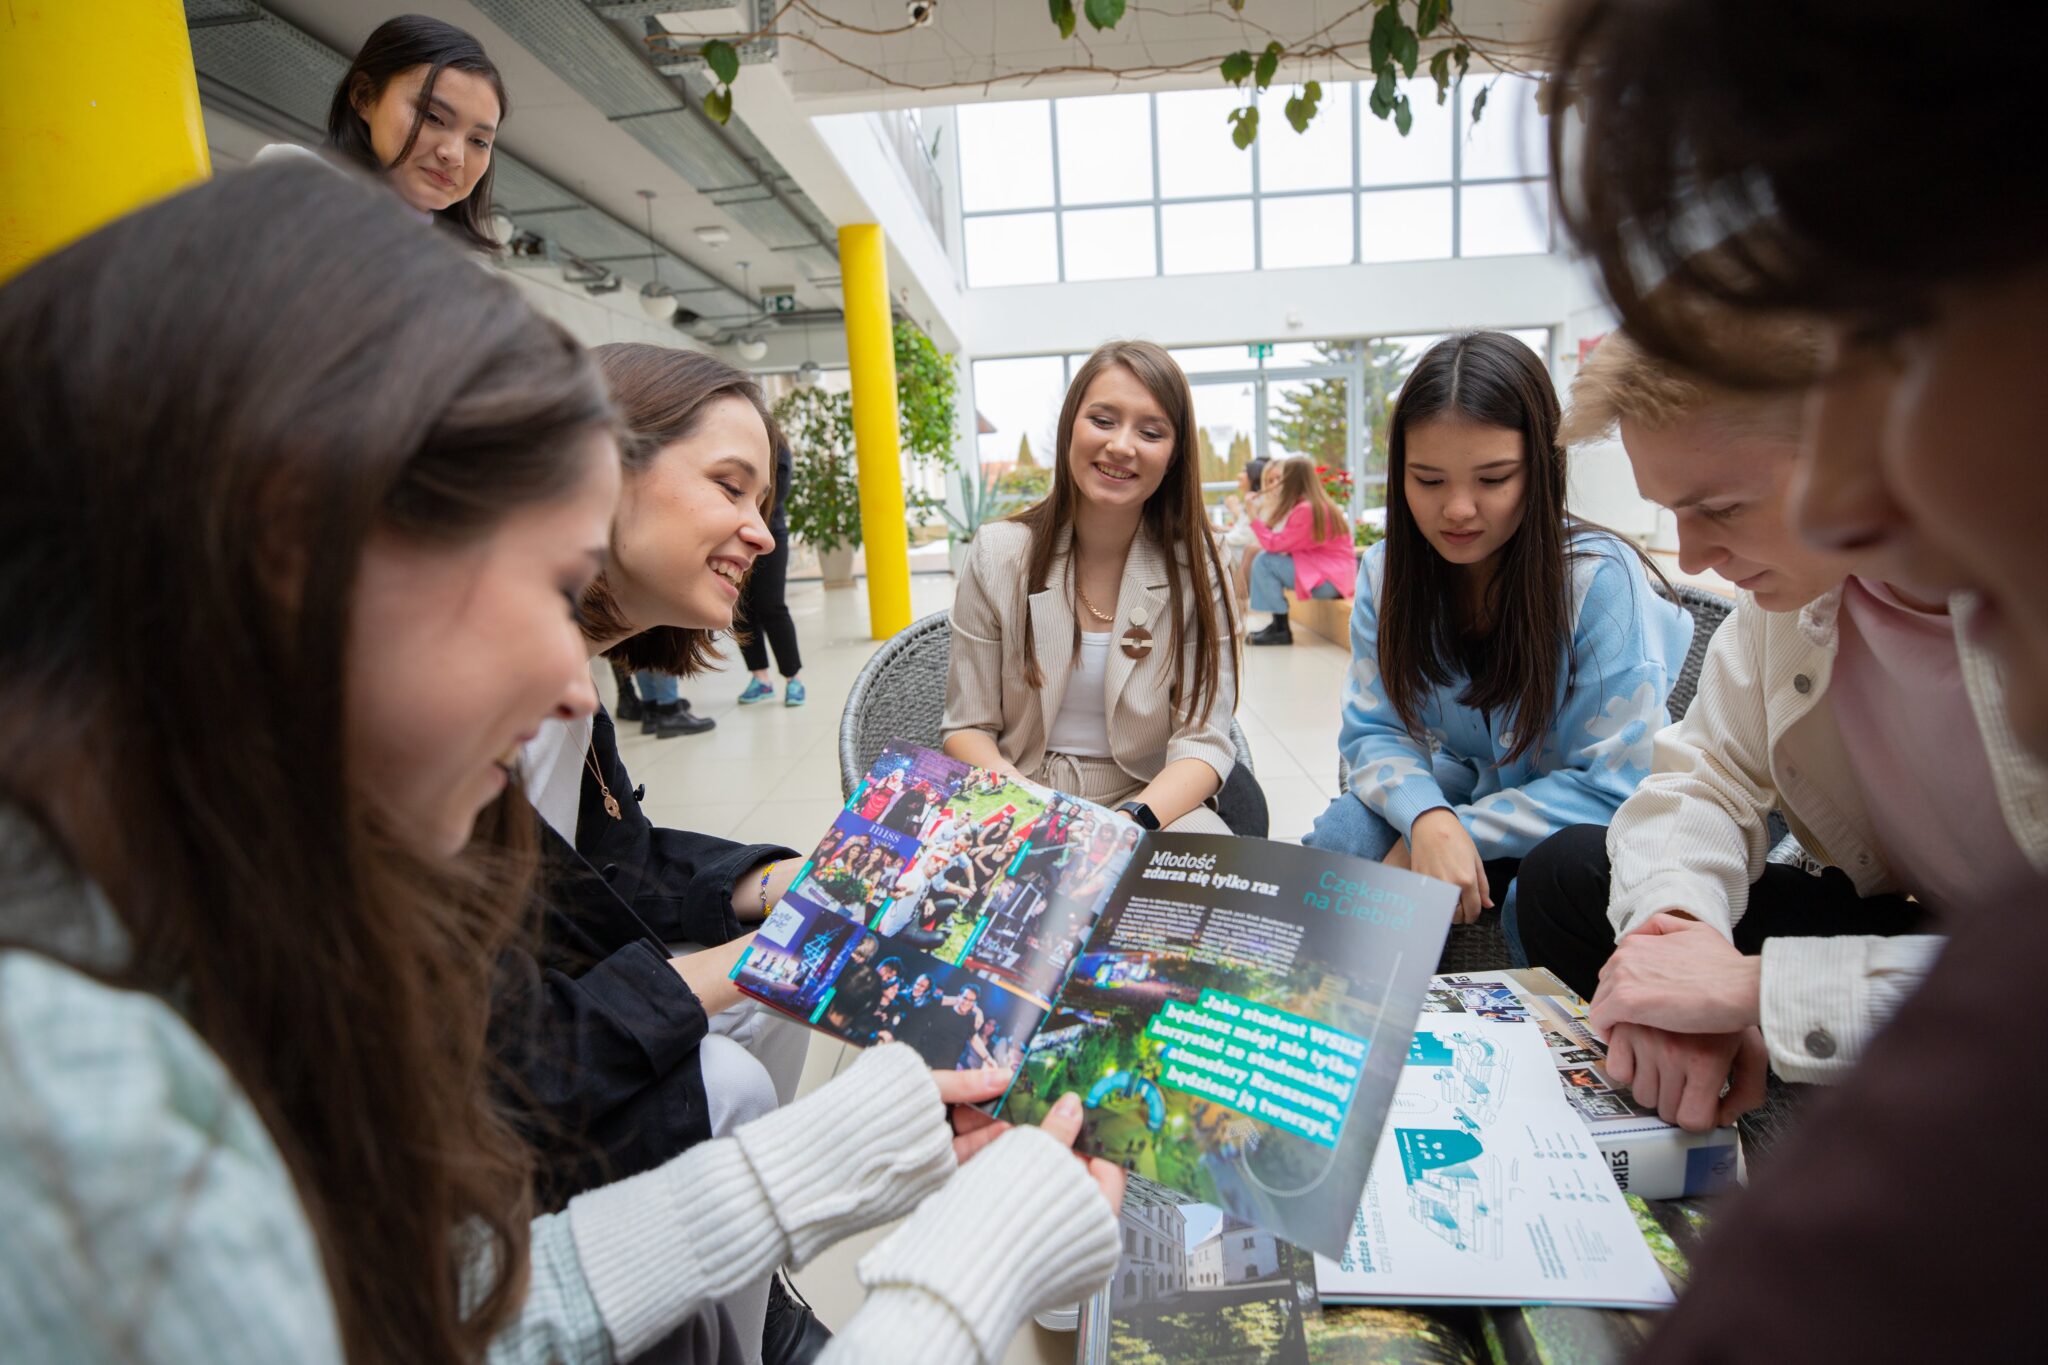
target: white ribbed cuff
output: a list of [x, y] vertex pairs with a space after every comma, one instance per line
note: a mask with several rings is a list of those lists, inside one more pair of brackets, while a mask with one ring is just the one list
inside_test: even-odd
[[1732, 941], [1732, 912], [1722, 885], [1713, 878], [1672, 871], [1662, 872], [1629, 886], [1625, 870], [1617, 866], [1609, 884], [1617, 890], [1611, 891], [1608, 916], [1615, 929], [1617, 942], [1652, 916], [1666, 910], [1682, 908], [1701, 921], [1706, 922]]
[[[1085, 1298], [1104, 1285], [1118, 1263], [1118, 1221], [1084, 1167], [1068, 1149], [1039, 1129], [1025, 1126], [1004, 1134], [964, 1168], [900, 1228], [859, 1262], [859, 1278], [869, 1290], [919, 1291], [949, 1308], [966, 1330], [982, 1362], [995, 1362], [1026, 1318], [1035, 1311]], [[920, 1303], [898, 1292], [874, 1301], [877, 1310]]]
[[1829, 1083], [1838, 1082], [1859, 1059], [1871, 1039], [1896, 1012], [1931, 967], [1945, 941], [1937, 935], [1843, 936], [1770, 938], [1763, 945], [1760, 992], [1762, 1026], [1773, 1069], [1790, 1082]]
[[872, 1291], [852, 1319], [836, 1335], [825, 1358], [835, 1365], [962, 1365], [979, 1359], [977, 1343], [965, 1323], [952, 1308], [920, 1287], [883, 1285]]
[[751, 1166], [735, 1142], [722, 1140], [703, 1144], [656, 1169], [575, 1197], [566, 1211], [583, 1273], [619, 1359], [629, 1359], [665, 1336], [700, 1307], [768, 1274], [786, 1255], [787, 1243]]
[[853, 1233], [900, 1217], [953, 1173], [955, 1163], [945, 1109], [926, 1063], [909, 1046], [896, 1042], [868, 1050], [849, 1069], [802, 1101], [738, 1129], [734, 1136], [749, 1161], [789, 1243], [789, 1264], [800, 1267], [819, 1251]]

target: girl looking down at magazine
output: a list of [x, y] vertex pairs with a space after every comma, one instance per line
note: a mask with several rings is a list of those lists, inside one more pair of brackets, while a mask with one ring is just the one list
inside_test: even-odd
[[[604, 561], [620, 477], [613, 413], [589, 354], [376, 189], [311, 164], [229, 172], [102, 229], [0, 286], [0, 431], [11, 495], [0, 502], [0, 693], [0, 1208], [0, 1341], [20, 1360], [224, 1363], [613, 1362], [662, 1346], [665, 1361], [749, 1359], [724, 1300], [858, 1229], [910, 1217], [860, 1263], [869, 1300], [819, 1358], [830, 1363], [994, 1360], [1030, 1311], [1092, 1292], [1115, 1265], [1121, 1174], [1075, 1161], [1078, 1101], [1042, 1129], [952, 1131], [946, 1106], [998, 1095], [1008, 1076], [985, 1070], [935, 1078], [908, 1048], [877, 1048], [808, 1098], [536, 1218], [534, 1164], [491, 1057], [492, 987], [531, 907], [533, 818], [512, 768], [540, 724], [588, 717], [596, 704], [574, 606]], [[376, 289], [307, 289], [320, 278], [376, 281]]]
[[964, 566], [953, 609], [950, 676], [942, 731], [947, 754], [993, 772], [1039, 783], [1114, 808], [1145, 828], [1219, 834], [1231, 832], [1210, 804], [1235, 765], [1229, 729], [1236, 702], [1234, 610], [1201, 498], [1192, 400], [1185, 376], [1163, 349], [1149, 343], [1117, 341], [1099, 347], [1076, 372], [1059, 415], [1051, 492], [1037, 504], [978, 533]]
[[1451, 337], [1428, 350], [1403, 386], [1390, 421], [1387, 535], [1361, 561], [1351, 620], [1352, 663], [1343, 697], [1339, 745], [1349, 769], [1349, 789], [1325, 809], [1304, 844], [1399, 865], [1460, 887], [1457, 923], [1468, 923], [1503, 896], [1520, 858], [1550, 834], [1573, 823], [1606, 823], [1650, 768], [1652, 736], [1669, 720], [1665, 702], [1692, 638], [1686, 611], [1652, 590], [1641, 554], [1621, 538], [1567, 515], [1558, 400], [1540, 358], [1505, 333], [1479, 332]]

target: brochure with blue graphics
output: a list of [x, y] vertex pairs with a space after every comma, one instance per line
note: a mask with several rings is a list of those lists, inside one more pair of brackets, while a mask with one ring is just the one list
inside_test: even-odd
[[1669, 1307], [1673, 1295], [1593, 1137], [1561, 1091], [1543, 1036], [1527, 1023], [1426, 1014], [1411, 1043], [1370, 1177], [1342, 1255], [1317, 1261], [1317, 1288], [1332, 1303], [1540, 1303], [1640, 1309]]
[[1264, 840], [1141, 831], [1127, 819], [1078, 798], [1004, 778], [922, 749], [892, 744], [877, 761], [733, 972], [742, 991], [858, 1046], [896, 1039], [916, 1045], [934, 1067], [976, 1066], [987, 1058], [1019, 1065], [1016, 1082], [992, 1111], [1015, 1122], [1036, 1122], [1068, 1090], [1086, 1102], [1078, 1151], [1101, 1156], [1288, 1242], [1333, 1256], [1342, 1252], [1412, 1031], [1456, 904], [1454, 887], [1380, 864]]

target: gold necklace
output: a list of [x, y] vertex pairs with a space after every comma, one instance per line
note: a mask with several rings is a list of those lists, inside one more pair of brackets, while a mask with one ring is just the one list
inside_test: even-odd
[[1096, 608], [1081, 589], [1078, 572], [1075, 577], [1075, 591], [1077, 598], [1090, 614], [1099, 621], [1108, 624], [1113, 624], [1115, 617], [1111, 614], [1105, 613]]
[[623, 819], [620, 803], [610, 791], [594, 759], [594, 747], [586, 750], [586, 765], [600, 787], [603, 807], [608, 815], [615, 820]]

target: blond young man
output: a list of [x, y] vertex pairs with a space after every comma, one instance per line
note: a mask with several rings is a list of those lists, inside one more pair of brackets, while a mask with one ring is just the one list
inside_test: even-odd
[[[1803, 544], [1783, 511], [1800, 445], [1801, 394], [1745, 395], [1703, 385], [1650, 359], [1618, 332], [1603, 341], [1576, 377], [1563, 439], [1572, 444], [1619, 432], [1643, 495], [1677, 513], [1682, 568], [1720, 573], [1744, 594], [1711, 645], [1689, 715], [1657, 737], [1654, 771], [1605, 829], [1585, 825], [1559, 832], [1522, 862], [1512, 934], [1531, 963], [1551, 968], [1593, 1002], [1593, 1024], [1609, 1036], [1613, 1073], [1666, 1119], [1696, 1130], [1729, 1121], [1762, 1100], [1764, 1061], [1789, 1081], [1837, 1080], [1927, 971], [1943, 941], [1927, 931], [1940, 912], [2048, 863], [2048, 775], [2012, 739], [1997, 673], [1938, 599], [1856, 575], [1856, 556], [1830, 557]], [[1746, 324], [1745, 348], [1796, 375], [1812, 368], [1817, 342], [1801, 329]], [[1778, 809], [1822, 872], [1766, 863], [1768, 815]]]

